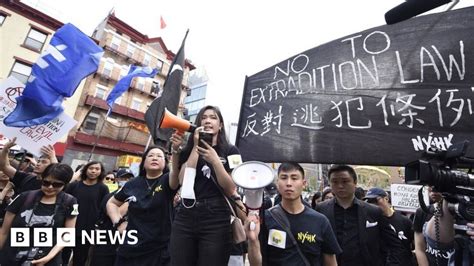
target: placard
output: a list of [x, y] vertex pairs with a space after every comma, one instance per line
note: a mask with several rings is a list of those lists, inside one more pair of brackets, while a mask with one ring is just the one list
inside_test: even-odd
[[[474, 144], [474, 7], [451, 11], [413, 18], [393, 25], [386, 25], [370, 29], [344, 37], [293, 56], [246, 79], [238, 128], [237, 145], [245, 161], [254, 160], [266, 162], [337, 163], [368, 165], [392, 165], [399, 166], [418, 159], [429, 146], [444, 150], [455, 143], [467, 140]], [[467, 156], [474, 156], [474, 146], [467, 151]]]
[[13, 111], [16, 105], [15, 97], [20, 96], [25, 86], [14, 77], [10, 77], [0, 83], [0, 133], [10, 138], [17, 137], [16, 143], [36, 156], [41, 156], [41, 147], [45, 145], [52, 145], [64, 135], [68, 133], [70, 129], [74, 127], [78, 122], [63, 112], [61, 115], [45, 124], [29, 127], [17, 128], [19, 127], [8, 127], [3, 123], [3, 119], [11, 112]]

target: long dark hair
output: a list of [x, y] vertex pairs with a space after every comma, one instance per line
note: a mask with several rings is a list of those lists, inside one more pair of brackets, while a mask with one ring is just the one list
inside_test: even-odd
[[101, 171], [98, 177], [98, 181], [101, 182], [102, 182], [105, 176], [105, 171], [104, 166], [101, 162], [97, 161], [92, 161], [88, 163], [82, 168], [80, 177], [82, 181], [87, 179], [87, 170], [91, 165], [98, 164], [100, 165]]
[[[205, 111], [209, 110], [213, 110], [217, 115], [222, 126], [218, 133], [217, 138], [217, 148], [216, 152], [219, 154], [225, 153], [229, 145], [226, 135], [224, 124], [224, 120], [221, 112], [219, 108], [215, 106], [207, 105], [200, 109], [196, 117], [195, 123], [196, 127], [200, 127], [202, 122], [202, 118]], [[190, 133], [188, 138], [187, 143], [180, 156], [179, 167], [187, 160], [191, 152], [194, 145], [194, 135]]]
[[144, 163], [147, 156], [150, 151], [154, 149], [160, 149], [163, 153], [165, 160], [165, 164], [164, 168], [162, 172], [164, 174], [169, 172], [168, 162], [169, 164], [169, 162], [166, 150], [163, 147], [159, 146], [150, 146], [144, 153], [142, 156], [141, 161], [139, 167], [139, 176], [147, 178], [146, 177], [146, 171], [144, 167]]

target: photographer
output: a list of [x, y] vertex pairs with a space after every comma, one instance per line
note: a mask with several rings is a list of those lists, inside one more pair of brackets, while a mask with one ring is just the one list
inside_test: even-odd
[[[0, 232], [0, 265], [10, 265], [8, 266], [31, 264], [60, 265], [60, 256], [57, 256], [63, 247], [59, 246], [39, 248], [30, 246], [21, 248], [10, 246], [10, 237], [9, 233], [11, 228], [33, 228], [44, 227], [53, 228], [53, 232], [60, 227], [74, 228], [75, 226], [77, 211], [77, 202], [75, 198], [67, 193], [63, 192], [65, 186], [69, 181], [73, 175], [73, 171], [68, 165], [62, 164], [50, 164], [42, 174], [42, 184], [40, 190], [27, 191], [21, 194], [14, 199], [7, 208], [3, 225]], [[54, 234], [53, 244], [57, 237]]]

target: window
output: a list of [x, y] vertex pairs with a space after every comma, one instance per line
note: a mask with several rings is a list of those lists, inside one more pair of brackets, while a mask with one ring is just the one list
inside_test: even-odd
[[0, 26], [2, 26], [4, 21], [5, 21], [6, 17], [6, 15], [1, 13], [0, 14]]
[[144, 90], [145, 84], [145, 80], [142, 78], [138, 77], [137, 79], [136, 77], [136, 88], [142, 91]]
[[23, 83], [26, 84], [30, 75], [32, 70], [30, 65], [27, 64], [19, 61], [15, 61], [9, 76], [13, 76]]
[[46, 40], [47, 36], [48, 35], [38, 30], [31, 28], [26, 39], [25, 40], [24, 45], [32, 49], [40, 52]]
[[96, 129], [100, 117], [99, 113], [92, 111], [94, 112], [90, 112], [88, 116], [85, 118], [83, 130], [90, 134], [93, 134]]
[[131, 45], [128, 45], [127, 50], [127, 56], [129, 57], [133, 57], [133, 55], [135, 51], [135, 47]]
[[119, 80], [126, 76], [127, 75], [129, 70], [129, 66], [123, 65], [122, 65], [120, 73]]
[[149, 54], [145, 54], [144, 57], [143, 63], [145, 66], [149, 66], [150, 65], [151, 57]]
[[118, 121], [119, 123], [118, 116], [111, 113], [107, 118], [106, 116], [106, 120], [114, 123], [118, 123]]
[[120, 46], [121, 42], [122, 41], [118, 38], [114, 36], [113, 35], [111, 43], [111, 47], [116, 50], [118, 50]]
[[115, 61], [111, 58], [107, 58], [106, 62], [104, 64], [103, 73], [101, 73], [105, 76], [110, 78], [111, 77]]
[[107, 88], [105, 88], [99, 85], [97, 85], [95, 95], [95, 97], [106, 100]]
[[141, 105], [143, 101], [139, 99], [135, 98], [133, 98], [131, 106], [131, 110], [132, 109], [139, 111], [140, 111]]
[[161, 72], [163, 65], [163, 61], [159, 60], [158, 60], [157, 65], [156, 69], [157, 68], [159, 72]]

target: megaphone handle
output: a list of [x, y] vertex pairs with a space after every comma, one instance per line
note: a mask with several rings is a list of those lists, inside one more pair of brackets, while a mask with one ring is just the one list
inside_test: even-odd
[[[251, 209], [249, 210], [249, 214], [247, 215], [251, 216], [249, 215], [253, 215], [257, 217], [258, 217], [259, 213], [259, 210]], [[255, 222], [251, 221], [253, 222], [250, 222], [249, 227], [250, 225], [250, 230], [253, 231], [255, 230], [256, 226]]]

